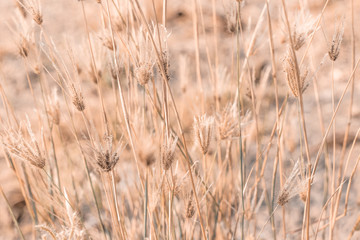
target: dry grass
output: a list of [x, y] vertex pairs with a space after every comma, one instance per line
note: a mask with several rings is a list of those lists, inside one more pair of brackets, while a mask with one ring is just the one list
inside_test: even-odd
[[226, 0], [217, 1], [119, 0], [77, 1], [9, 0], [0, 2], [0, 12], [4, 17], [0, 29], [3, 36], [0, 40], [0, 213], [0, 239], [292, 239], [359, 239], [358, 180], [360, 114], [359, 101], [357, 45], [360, 33], [356, 27], [360, 5], [357, 1], [303, 0], [246, 1]]

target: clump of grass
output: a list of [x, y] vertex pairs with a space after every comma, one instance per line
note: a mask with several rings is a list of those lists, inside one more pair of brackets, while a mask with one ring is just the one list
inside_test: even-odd
[[26, 132], [30, 139], [26, 138], [20, 128], [19, 130], [15, 130], [11, 128], [6, 130], [2, 137], [2, 141], [4, 146], [6, 150], [15, 156], [19, 159], [28, 163], [29, 163], [37, 168], [42, 169], [45, 167], [46, 161], [45, 155], [40, 144], [36, 138], [31, 128], [30, 123], [28, 119], [26, 126]]
[[[327, 15], [329, 0], [325, 1], [322, 10], [312, 7], [313, 3], [288, 6], [281, 0], [287, 39], [281, 39], [281, 18], [272, 17], [276, 2], [265, 1], [261, 11], [256, 2], [234, 1], [216, 2], [192, 1], [191, 7], [185, 3], [172, 4], [168, 1], [148, 1], [130, 0], [120, 1], [98, 0], [93, 4], [87, 1], [73, 2], [78, 8], [65, 9], [82, 17], [75, 34], [71, 33], [63, 39], [57, 35], [69, 29], [61, 30], [62, 24], [54, 24], [55, 19], [49, 18], [51, 3], [34, 0], [15, 0], [17, 19], [7, 25], [14, 38], [14, 53], [7, 49], [1, 63], [0, 90], [0, 122], [1, 146], [10, 168], [14, 172], [31, 219], [33, 233], [25, 232], [23, 217], [15, 218], [16, 208], [9, 202], [8, 206], [20, 234], [25, 237], [59, 239], [223, 239], [295, 238], [310, 239], [310, 231], [317, 208], [322, 209], [315, 235], [327, 228], [330, 240], [339, 237], [338, 222], [354, 209], [351, 191], [359, 159], [352, 150], [358, 141], [356, 136], [349, 152], [346, 142], [351, 135], [352, 103], [339, 164], [337, 160], [335, 139], [333, 143], [333, 162], [325, 161], [325, 166], [318, 164], [332, 124], [334, 140], [344, 122], [336, 118], [358, 65], [355, 61], [355, 30], [353, 30], [352, 73], [337, 105], [334, 83], [334, 63], [339, 57], [341, 44], [349, 42], [344, 21], [336, 25], [335, 33], [327, 49], [324, 38], [314, 36], [328, 32]], [[316, 87], [327, 88], [328, 77], [323, 74], [329, 67], [323, 59], [315, 72], [319, 55], [329, 55], [332, 66], [332, 111], [322, 111], [326, 106]], [[299, 112], [299, 129], [294, 129], [293, 100], [289, 96], [290, 92], [296, 99]], [[312, 105], [314, 91], [322, 130], [318, 133]], [[352, 170], [344, 203], [340, 193], [351, 164]], [[312, 182], [324, 169], [326, 182], [312, 190]], [[297, 195], [304, 202], [305, 208], [294, 207], [292, 200]], [[343, 74], [348, 55], [344, 50], [344, 61], [338, 61], [338, 68]], [[22, 87], [22, 79], [26, 79], [33, 101], [27, 101], [28, 89]], [[309, 80], [313, 81], [315, 90], [302, 95], [309, 85]], [[359, 229], [358, 219], [349, 235], [350, 239]], [[304, 167], [304, 145], [309, 169]], [[278, 75], [276, 70], [282, 67], [286, 75]], [[282, 174], [292, 167], [286, 181]], [[13, 77], [8, 71], [13, 68], [17, 70]], [[323, 124], [331, 119], [326, 132]], [[317, 152], [314, 165], [310, 156]], [[282, 62], [276, 56], [286, 53]], [[288, 159], [299, 159], [293, 166]], [[280, 83], [286, 80], [289, 91]], [[319, 200], [319, 192], [323, 192], [323, 202]], [[31, 120], [22, 121], [23, 116], [29, 116]], [[351, 99], [356, 96], [352, 87]], [[308, 138], [306, 129], [312, 129]], [[271, 229], [265, 227], [271, 220]], [[267, 12], [267, 25], [263, 20]], [[345, 211], [339, 215], [343, 204]], [[297, 222], [302, 217], [302, 226]], [[282, 206], [282, 212], [275, 211]]]

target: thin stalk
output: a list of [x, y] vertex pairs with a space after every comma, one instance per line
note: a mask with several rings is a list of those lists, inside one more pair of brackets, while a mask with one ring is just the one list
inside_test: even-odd
[[147, 213], [148, 209], [147, 211], [148, 203], [148, 169], [146, 170], [145, 185], [145, 195], [144, 212], [144, 239], [146, 239], [148, 234], [147, 233], [147, 215], [148, 215]]
[[24, 236], [21, 230], [18, 222], [13, 212], [9, 202], [4, 192], [3, 191], [2, 187], [0, 185], [0, 191], [5, 201], [8, 208], [13, 221], [19, 234], [20, 239], [25, 240]]
[[122, 238], [122, 239], [126, 239], [125, 238], [122, 227], [121, 226], [121, 221], [119, 209], [118, 204], [117, 194], [115, 181], [115, 177], [114, 168], [111, 172], [111, 178], [112, 188], [114, 199], [115, 208], [117, 217], [117, 220], [119, 225], [120, 231]]
[[[336, 175], [335, 177], [336, 161], [336, 122], [334, 117], [334, 121], [332, 126], [333, 134], [333, 159], [332, 168], [331, 189], [331, 194], [333, 194], [335, 189], [335, 181]], [[331, 223], [329, 229], [329, 239], [332, 240], [333, 238], [333, 232], [334, 228], [333, 223], [334, 218], [336, 218], [336, 215], [334, 211], [335, 205], [334, 207], [335, 202], [334, 201], [334, 197], [331, 201], [330, 216], [330, 221]], [[331, 61], [331, 79], [332, 99], [332, 113], [334, 114], [335, 109], [335, 105], [334, 80], [334, 61]]]
[[242, 210], [241, 217], [241, 240], [245, 240], [244, 225], [245, 217], [244, 190], [244, 174], [243, 170], [244, 170], [243, 156], [242, 141], [241, 120], [241, 112], [240, 91], [240, 83], [241, 85], [240, 78], [240, 39], [239, 34], [240, 16], [240, 10], [241, 6], [239, 1], [237, 4], [238, 5], [237, 12], [236, 34], [237, 52], [236, 57], [237, 65], [237, 87], [238, 101], [239, 125], [240, 137], [239, 137], [240, 165], [239, 163], [240, 175], [241, 199], [241, 206]]
[[[345, 155], [348, 138], [349, 133], [353, 115], [353, 107], [354, 93], [355, 87], [354, 83], [355, 83], [354, 79], [352, 79], [349, 108], [348, 116], [348, 120], [346, 128], [344, 137], [343, 142], [340, 158], [338, 181], [337, 184], [339, 185], [340, 183], [341, 173], [343, 166], [343, 162]], [[351, 43], [352, 49], [351, 54], [352, 52], [351, 59], [351, 70], [353, 70], [355, 66], [355, 40], [354, 19], [354, 2], [355, 1], [351, 0]]]
[[[279, 121], [280, 123], [279, 114], [279, 107], [278, 96], [277, 75], [276, 66], [275, 53], [273, 39], [273, 35], [269, 5], [269, 0], [266, 0], [267, 14], [268, 25], [269, 43], [271, 57], [272, 75], [273, 80], [274, 84], [275, 94], [276, 119], [277, 127], [277, 149], [276, 154], [277, 158], [275, 158], [280, 160], [278, 161], [282, 161], [278, 158], [280, 157], [279, 151], [280, 145], [280, 132]], [[284, 239], [286, 235], [285, 214], [285, 208], [283, 208], [283, 229]], [[273, 227], [274, 239], [276, 239], [275, 222], [274, 215], [271, 220], [272, 226]], [[282, 187], [282, 174], [280, 174], [280, 179], [281, 185]], [[273, 204], [271, 204], [271, 213], [273, 209]], [[274, 202], [274, 198], [272, 201]]]
[[34, 216], [34, 222], [36, 226], [39, 223], [38, 218], [37, 210], [35, 201], [32, 193], [31, 186], [29, 182], [29, 179], [27, 174], [26, 169], [22, 163], [22, 167], [26, 184], [29, 193], [30, 201], [31, 199], [32, 208]]

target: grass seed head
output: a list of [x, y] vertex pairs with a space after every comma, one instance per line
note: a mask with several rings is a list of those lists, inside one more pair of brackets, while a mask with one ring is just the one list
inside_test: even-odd
[[135, 72], [135, 76], [137, 80], [140, 85], [144, 86], [148, 83], [152, 76], [152, 65], [149, 63], [140, 63], [138, 67], [136, 68]]
[[24, 58], [26, 58], [28, 56], [29, 48], [29, 44], [26, 38], [22, 36], [19, 44], [18, 45], [19, 51], [19, 55]]
[[[294, 46], [294, 49], [297, 51], [304, 45], [307, 39], [314, 31], [314, 20], [308, 14], [304, 14], [306, 15], [304, 16], [297, 15], [294, 21], [294, 22], [291, 35]], [[286, 32], [288, 31], [283, 31]]]
[[19, 159], [29, 163], [34, 166], [40, 169], [44, 169], [46, 160], [38, 142], [36, 139], [34, 134], [31, 129], [30, 123], [28, 120], [27, 125], [27, 132], [30, 137], [30, 140], [26, 139], [22, 134], [21, 130], [16, 131], [15, 129], [6, 130], [2, 137], [2, 141], [4, 146], [7, 151]]
[[329, 56], [332, 61], [336, 61], [339, 55], [340, 51], [340, 46], [343, 38], [344, 30], [344, 21], [343, 21], [337, 25], [336, 30], [333, 36], [329, 51], [328, 52]]
[[170, 65], [169, 56], [167, 51], [163, 51], [162, 56], [161, 62], [160, 64], [162, 65], [164, 72], [166, 80], [168, 81], [170, 80], [170, 76], [169, 71]]
[[119, 148], [122, 148], [123, 144], [122, 145], [122, 141], [119, 141], [118, 147], [114, 151], [113, 146], [113, 137], [110, 135], [105, 135], [104, 138], [105, 146], [104, 146], [99, 143], [97, 145], [93, 151], [94, 151], [96, 163], [101, 171], [104, 172], [108, 172], [112, 171], [119, 160], [119, 156], [118, 154]]
[[169, 135], [171, 136], [167, 136], [162, 147], [161, 156], [161, 160], [163, 167], [165, 171], [169, 169], [170, 169], [171, 166], [175, 158], [175, 151], [178, 138], [176, 137], [172, 134]]
[[16, 6], [21, 14], [23, 18], [26, 18], [27, 17], [27, 13], [25, 7], [24, 9], [24, 4], [23, 0], [19, 0], [15, 2]]
[[239, 30], [239, 27], [237, 21], [237, 6], [235, 2], [234, 3], [227, 7], [226, 16], [226, 24], [227, 30], [231, 33], [236, 33], [237, 29]]
[[23, 7], [26, 11], [30, 13], [33, 19], [38, 25], [42, 25], [43, 21], [43, 17], [42, 15], [40, 1], [38, 0], [22, 0], [24, 1], [18, 0], [17, 3]]
[[285, 183], [283, 188], [280, 192], [278, 196], [277, 202], [280, 206], [284, 206], [290, 199], [299, 194], [303, 199], [305, 195], [305, 200], [306, 200], [308, 183], [308, 178], [302, 178], [304, 179], [300, 179], [301, 173], [305, 171], [301, 168], [299, 160], [297, 161], [294, 166], [290, 174]]
[[212, 117], [207, 117], [205, 113], [204, 115], [200, 116], [194, 117], [194, 122], [193, 126], [195, 134], [195, 140], [198, 144], [203, 155], [204, 155], [208, 152], [213, 132], [213, 128], [214, 118]]
[[186, 199], [185, 216], [185, 217], [189, 219], [193, 217], [195, 213], [195, 207], [193, 197], [193, 191], [191, 191], [187, 199]]
[[71, 85], [72, 95], [72, 102], [76, 108], [77, 110], [81, 112], [85, 110], [85, 105], [83, 97], [81, 92], [78, 89], [77, 90], [73, 84]]
[[105, 30], [103, 34], [99, 36], [99, 38], [101, 41], [103, 45], [104, 46], [110, 50], [111, 51], [115, 50], [114, 49], [114, 44], [116, 49], [116, 43], [115, 41], [113, 45], [113, 41], [112, 38], [111, 33], [108, 32], [110, 31]]
[[302, 94], [306, 89], [309, 85], [305, 82], [308, 72], [307, 70], [301, 75], [298, 78], [297, 73], [297, 71], [301, 71], [296, 69], [295, 58], [295, 53], [292, 53], [292, 51], [290, 47], [289, 47], [285, 56], [283, 64], [284, 72], [286, 73], [286, 77], [288, 85], [291, 91], [295, 97], [299, 97], [300, 95], [300, 90]]
[[219, 113], [217, 120], [218, 122], [218, 126], [221, 140], [230, 139], [237, 137], [241, 134], [240, 133], [238, 121], [238, 114], [236, 109], [236, 105], [232, 104], [234, 105], [229, 105], [225, 107], [225, 108], [220, 115]]

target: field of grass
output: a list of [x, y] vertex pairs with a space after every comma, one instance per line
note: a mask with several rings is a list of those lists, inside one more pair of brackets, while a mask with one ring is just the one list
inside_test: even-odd
[[360, 239], [360, 191], [358, 167], [360, 156], [360, 94], [359, 76], [360, 2], [355, 0], [60, 0], [2, 0], [0, 4], [0, 205], [0, 239], [214, 239], [303, 239]]

